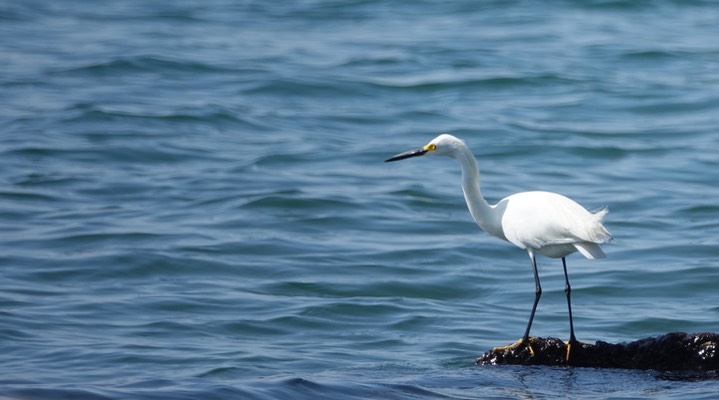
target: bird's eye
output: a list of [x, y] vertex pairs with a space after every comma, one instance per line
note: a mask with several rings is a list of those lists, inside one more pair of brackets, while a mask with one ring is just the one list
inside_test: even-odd
[[435, 145], [437, 144], [432, 143], [427, 146], [427, 150], [432, 151], [436, 151], [437, 146]]

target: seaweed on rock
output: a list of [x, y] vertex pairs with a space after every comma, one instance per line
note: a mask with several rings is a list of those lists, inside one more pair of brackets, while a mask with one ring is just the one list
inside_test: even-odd
[[492, 349], [476, 360], [477, 364], [545, 365], [554, 366], [567, 366], [602, 368], [649, 369], [660, 371], [719, 371], [719, 333], [696, 333], [672, 332], [661, 336], [646, 338], [631, 342], [615, 344], [599, 341], [594, 344], [578, 343], [572, 345], [569, 360], [567, 360], [567, 344], [556, 338], [530, 338], [531, 352], [527, 345], [510, 346]]

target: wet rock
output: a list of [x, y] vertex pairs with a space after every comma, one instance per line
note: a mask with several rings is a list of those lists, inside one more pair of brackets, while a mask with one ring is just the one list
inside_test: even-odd
[[650, 369], [661, 371], [719, 371], [719, 333], [695, 333], [673, 332], [661, 336], [641, 339], [633, 342], [615, 344], [599, 341], [593, 344], [579, 343], [572, 345], [569, 360], [567, 361], [567, 345], [558, 338], [531, 338], [531, 351], [526, 344], [511, 345], [504, 348], [492, 349], [476, 360], [477, 364], [545, 365], [554, 366], [567, 366], [603, 368]]

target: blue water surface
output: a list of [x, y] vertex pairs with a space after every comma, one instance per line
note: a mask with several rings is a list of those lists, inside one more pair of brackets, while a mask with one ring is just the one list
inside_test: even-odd
[[[609, 206], [606, 225], [614, 237], [602, 261], [568, 258], [577, 336], [584, 341], [624, 342], [674, 331], [719, 332], [719, 189], [719, 5], [714, 1], [395, 1], [366, 0], [103, 2], [34, 0], [0, 3], [0, 355], [0, 399], [317, 399], [714, 398], [719, 388], [716, 378], [645, 371], [474, 365], [474, 358], [493, 347], [513, 342], [522, 335], [535, 292], [527, 253], [480, 231], [465, 208], [455, 160], [429, 157], [386, 164], [384, 158], [422, 145], [442, 131], [464, 138], [479, 160], [483, 193], [491, 203], [517, 191], [541, 189], [563, 193], [591, 209]], [[544, 292], [531, 333], [567, 339], [568, 327], [561, 263], [545, 258], [539, 261]]]

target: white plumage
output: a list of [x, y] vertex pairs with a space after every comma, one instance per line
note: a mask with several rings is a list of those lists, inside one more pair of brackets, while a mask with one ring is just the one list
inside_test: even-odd
[[566, 291], [570, 322], [570, 345], [576, 342], [573, 326], [570, 295], [571, 290], [567, 274], [565, 256], [577, 252], [590, 259], [602, 258], [606, 256], [600, 246], [613, 238], [601, 223], [608, 210], [604, 208], [593, 214], [574, 201], [560, 194], [542, 191], [522, 192], [508, 196], [494, 205], [489, 205], [481, 194], [479, 180], [479, 171], [475, 158], [463, 141], [449, 134], [442, 134], [420, 149], [401, 153], [385, 161], [395, 161], [428, 154], [434, 154], [452, 157], [460, 162], [462, 174], [462, 188], [467, 205], [473, 218], [482, 229], [527, 251], [532, 262], [535, 280], [535, 300], [525, 334], [519, 343], [529, 343], [529, 333], [538, 302], [541, 295], [541, 287], [536, 266], [535, 252], [551, 258], [562, 258], [566, 283]]

